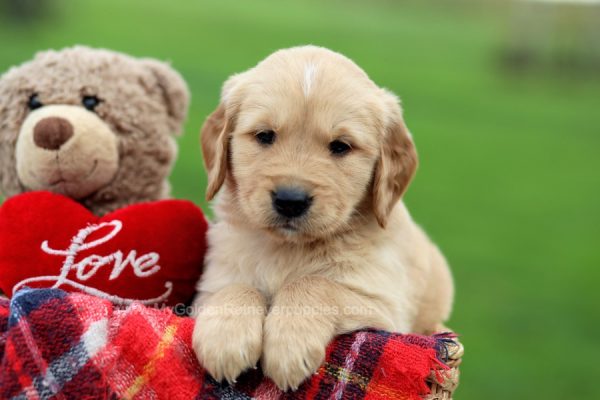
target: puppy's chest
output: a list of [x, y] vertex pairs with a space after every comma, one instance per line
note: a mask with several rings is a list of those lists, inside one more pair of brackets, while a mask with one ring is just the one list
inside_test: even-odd
[[336, 256], [322, 251], [317, 252], [313, 250], [305, 248], [300, 249], [287, 247], [272, 247], [267, 250], [250, 254], [245, 263], [239, 265], [239, 269], [246, 283], [256, 288], [269, 297], [273, 296], [276, 293], [285, 285], [295, 280], [307, 275], [327, 275], [329, 267], [338, 260]]
[[200, 291], [213, 293], [231, 284], [242, 283], [256, 288], [269, 298], [275, 295], [283, 286], [307, 275], [319, 275], [370, 296], [384, 298], [394, 303], [403, 302], [412, 296], [414, 283], [409, 271], [415, 267], [408, 248], [392, 234], [383, 237], [376, 235], [345, 237], [320, 246], [306, 246], [277, 243], [259, 232], [242, 229], [221, 223], [212, 226], [209, 232], [209, 251], [205, 270], [199, 286]]
[[308, 247], [287, 244], [275, 243], [258, 235], [242, 235], [234, 230], [212, 231], [211, 246], [201, 289], [209, 292], [213, 292], [231, 284], [242, 283], [253, 287], [261, 291], [265, 296], [270, 297], [279, 291], [286, 284], [307, 275], [316, 275], [327, 276], [332, 272], [331, 267], [342, 260], [326, 248], [315, 249]]
[[[391, 249], [372, 248], [368, 246], [341, 246], [333, 244], [329, 246], [316, 247], [275, 244], [269, 241], [264, 241], [259, 237], [237, 237], [216, 241], [212, 249], [212, 256], [204, 276], [203, 289], [213, 292], [232, 283], [244, 283], [259, 290], [269, 299], [278, 292], [283, 286], [307, 275], [318, 275], [375, 295], [381, 295], [387, 292], [397, 292], [405, 281], [403, 274], [403, 263], [397, 253]], [[368, 247], [372, 251], [365, 251]]]

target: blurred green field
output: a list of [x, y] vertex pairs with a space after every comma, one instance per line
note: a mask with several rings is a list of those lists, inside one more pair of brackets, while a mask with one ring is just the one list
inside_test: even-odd
[[221, 83], [232, 73], [246, 69], [278, 48], [311, 43], [329, 47], [352, 57], [379, 84], [397, 92], [403, 100], [406, 118], [420, 151], [421, 167], [406, 199], [413, 214], [442, 248], [453, 267], [458, 291], [451, 326], [462, 334], [467, 349], [456, 399], [582, 399], [596, 396], [600, 354], [600, 201], [600, 71], [594, 76], [571, 76], [543, 71], [515, 76], [499, 67], [498, 56], [508, 34], [509, 5], [501, 4], [466, 6], [464, 2], [318, 1], [146, 1], [58, 1], [49, 18], [25, 26], [0, 19], [0, 71], [30, 58], [35, 51], [80, 43], [169, 60], [187, 78], [194, 97], [185, 135], [180, 139], [181, 153], [172, 178], [175, 197], [192, 199], [207, 210], [204, 200], [205, 181], [197, 134], [204, 118], [216, 106]]

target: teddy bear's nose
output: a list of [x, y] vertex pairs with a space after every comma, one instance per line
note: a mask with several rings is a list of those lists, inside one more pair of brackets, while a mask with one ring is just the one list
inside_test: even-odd
[[48, 117], [39, 121], [34, 128], [34, 142], [38, 147], [49, 150], [57, 150], [69, 140], [73, 135], [74, 130], [70, 122], [65, 119], [57, 117]]

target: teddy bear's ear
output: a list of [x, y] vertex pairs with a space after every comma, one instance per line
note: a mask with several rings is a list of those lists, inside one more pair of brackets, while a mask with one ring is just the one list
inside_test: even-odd
[[150, 70], [157, 80], [157, 84], [162, 93], [170, 118], [170, 122], [171, 128], [175, 134], [180, 133], [184, 122], [187, 116], [190, 99], [189, 88], [181, 75], [166, 63], [151, 59], [143, 59], [144, 66]]

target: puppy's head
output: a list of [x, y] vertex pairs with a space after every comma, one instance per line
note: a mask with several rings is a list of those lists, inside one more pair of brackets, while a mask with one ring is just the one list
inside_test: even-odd
[[219, 107], [207, 120], [202, 130], [202, 146], [209, 177], [207, 196], [211, 200], [225, 182], [235, 203], [235, 207], [249, 223], [280, 238], [298, 241], [309, 241], [325, 238], [351, 228], [354, 219], [375, 217], [381, 226], [385, 227], [389, 214], [406, 189], [416, 169], [417, 159], [413, 143], [402, 118], [401, 110], [396, 96], [376, 86], [360, 68], [346, 57], [322, 48], [307, 46], [278, 51], [250, 70], [231, 77], [224, 85]]

